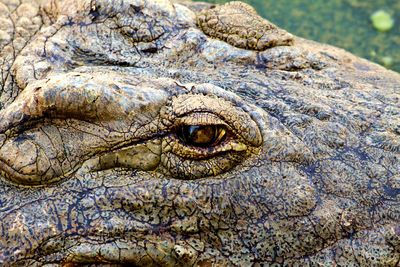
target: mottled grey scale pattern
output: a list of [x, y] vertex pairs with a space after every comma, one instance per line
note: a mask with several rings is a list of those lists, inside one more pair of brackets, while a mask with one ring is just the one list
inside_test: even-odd
[[[161, 266], [399, 266], [400, 260], [400, 107], [400, 75], [338, 49], [292, 36], [261, 18], [248, 5], [236, 2], [211, 8], [209, 4], [185, 2], [181, 4], [167, 0], [92, 0], [13, 1], [1, 0], [0, 9], [1, 78], [0, 105], [0, 266], [108, 266], [112, 265]], [[180, 137], [182, 126], [213, 126], [225, 132], [222, 139], [207, 146], [198, 146]], [[224, 37], [227, 33], [237, 36], [238, 20], [248, 27], [239, 39]], [[252, 28], [256, 34], [265, 34], [256, 43], [248, 40]], [[269, 35], [270, 31], [283, 33], [287, 42], [282, 44], [282, 35]], [[202, 25], [217, 17], [210, 28]]]

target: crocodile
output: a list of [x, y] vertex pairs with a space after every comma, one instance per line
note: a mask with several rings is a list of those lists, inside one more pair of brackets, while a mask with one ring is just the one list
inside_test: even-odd
[[160, 0], [0, 0], [0, 265], [9, 266], [400, 266], [400, 75], [336, 47], [318, 43], [295, 36], [258, 15], [252, 7], [239, 1], [218, 5], [197, 2]]

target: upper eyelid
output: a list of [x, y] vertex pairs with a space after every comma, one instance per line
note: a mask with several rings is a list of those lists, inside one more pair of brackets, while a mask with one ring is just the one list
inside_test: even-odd
[[178, 116], [175, 120], [175, 125], [222, 125], [226, 126], [230, 128], [228, 124], [222, 119], [218, 116], [216, 114], [208, 112], [192, 112], [179, 117]]

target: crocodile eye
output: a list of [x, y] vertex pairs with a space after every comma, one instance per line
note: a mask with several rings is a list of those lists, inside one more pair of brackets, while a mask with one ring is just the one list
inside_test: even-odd
[[[252, 117], [255, 113], [239, 99], [226, 97], [226, 92], [210, 85], [201, 85], [191, 88], [192, 93], [180, 95], [173, 97], [165, 108], [160, 111], [162, 125], [166, 125], [169, 130], [162, 140], [161, 147], [159, 171], [169, 177], [180, 179], [198, 179], [219, 176], [248, 160], [262, 148], [262, 137], [259, 127]], [[210, 91], [214, 93], [204, 93]]]
[[215, 146], [222, 142], [226, 135], [226, 130], [223, 126], [217, 125], [184, 125], [179, 127], [177, 131], [177, 135], [180, 140], [184, 143], [188, 145], [200, 147], [206, 147]]

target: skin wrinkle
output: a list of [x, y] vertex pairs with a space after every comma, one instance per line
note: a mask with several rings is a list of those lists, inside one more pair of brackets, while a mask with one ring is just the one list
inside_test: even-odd
[[[51, 263], [57, 266], [116, 264], [143, 266], [208, 266], [213, 264], [223, 266], [305, 266], [324, 265], [397, 266], [399, 261], [399, 184], [398, 115], [399, 76], [338, 49], [298, 38], [260, 18], [250, 6], [236, 2], [211, 8], [209, 4], [187, 2], [183, 5], [165, 0], [81, 1], [75, 0], [41, 1], [37, 15], [39, 26], [25, 29], [29, 37], [25, 43], [17, 38], [17, 18], [0, 10], [0, 18], [12, 19], [13, 27], [12, 44], [0, 51], [1, 72], [11, 74], [1, 80], [0, 111], [0, 158], [13, 157], [19, 150], [23, 161], [11, 160], [11, 166], [36, 166], [38, 186], [26, 185], [26, 180], [16, 179], [16, 171], [0, 176], [0, 266], [40, 266]], [[226, 140], [213, 148], [189, 147], [177, 137], [176, 128], [183, 124], [215, 124], [218, 118], [231, 131]], [[41, 154], [21, 148], [28, 137]], [[201, 16], [217, 16], [216, 24], [202, 25]], [[235, 35], [243, 29], [238, 22], [252, 26], [238, 39], [223, 35]], [[0, 3], [13, 11], [22, 4], [4, 0]], [[51, 160], [50, 166], [38, 164], [42, 156]], [[58, 175], [52, 176], [48, 169], [60, 166]], [[254, 34], [261, 35], [257, 47], [251, 39]], [[32, 0], [25, 3], [25, 9], [37, 4]], [[244, 149], [235, 152], [235, 144]]]

